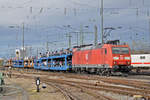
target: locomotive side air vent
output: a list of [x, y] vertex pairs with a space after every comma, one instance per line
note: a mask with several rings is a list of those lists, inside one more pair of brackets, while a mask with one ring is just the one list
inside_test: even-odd
[[94, 44], [84, 44], [86, 45], [75, 46], [72, 48], [81, 48], [91, 46]]
[[95, 46], [96, 45], [90, 44], [83, 45], [77, 46], [72, 47], [75, 49], [76, 47], [76, 50], [89, 50], [93, 49], [102, 48], [103, 44], [99, 43], [99, 44]]
[[109, 40], [111, 41], [107, 41], [106, 44], [111, 44], [116, 45], [120, 44], [120, 40]]

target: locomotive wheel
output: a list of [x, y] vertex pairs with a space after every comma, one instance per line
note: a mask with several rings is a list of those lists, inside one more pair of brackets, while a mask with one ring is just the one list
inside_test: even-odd
[[107, 77], [111, 76], [111, 72], [109, 70], [107, 73]]
[[106, 70], [103, 70], [101, 74], [101, 76], [106, 76]]
[[112, 75], [112, 71], [109, 69], [104, 69], [100, 71], [99, 70], [99, 75], [102, 76], [108, 76], [108, 77]]

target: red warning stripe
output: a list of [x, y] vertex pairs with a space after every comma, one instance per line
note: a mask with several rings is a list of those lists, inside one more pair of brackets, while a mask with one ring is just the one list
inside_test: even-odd
[[135, 62], [137, 63], [130, 63], [133, 64], [150, 64], [150, 62], [143, 62], [145, 63], [139, 62]]

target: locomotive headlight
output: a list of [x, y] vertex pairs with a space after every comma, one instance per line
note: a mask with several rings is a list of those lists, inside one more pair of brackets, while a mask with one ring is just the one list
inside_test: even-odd
[[124, 57], [125, 60], [130, 60], [130, 57]]
[[126, 63], [129, 64], [131, 63], [127, 61]]
[[118, 57], [113, 57], [114, 60], [118, 60], [120, 58]]
[[116, 60], [115, 62], [114, 60], [114, 64], [117, 64]]

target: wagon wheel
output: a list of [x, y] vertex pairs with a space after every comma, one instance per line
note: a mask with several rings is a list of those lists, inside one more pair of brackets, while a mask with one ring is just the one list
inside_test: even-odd
[[140, 73], [140, 69], [138, 67], [136, 70], [136, 73]]

